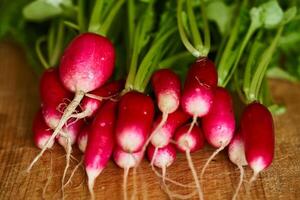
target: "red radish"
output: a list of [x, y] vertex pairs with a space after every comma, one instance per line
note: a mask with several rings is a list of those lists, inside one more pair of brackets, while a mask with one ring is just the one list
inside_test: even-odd
[[[66, 101], [71, 99], [73, 98], [73, 94], [64, 88], [63, 84], [61, 83], [59, 75], [58, 70], [57, 68], [50, 68], [44, 72], [40, 80], [40, 85], [39, 89], [42, 106], [43, 116], [47, 125], [51, 128], [54, 129], [57, 125], [62, 115], [63, 110], [63, 106]], [[58, 110], [61, 109], [61, 111]]]
[[123, 199], [126, 200], [127, 200], [127, 182], [129, 170], [131, 168], [137, 169], [135, 168], [138, 166], [142, 159], [144, 155], [144, 151], [139, 151], [134, 153], [130, 153], [123, 151], [121, 147], [117, 147], [114, 151], [113, 156], [115, 162], [119, 167], [124, 169], [123, 186]]
[[253, 102], [245, 108], [241, 118], [241, 124], [242, 138], [244, 142], [245, 146], [245, 153], [248, 164], [254, 172], [254, 173], [249, 183], [249, 189], [251, 184], [256, 178], [259, 173], [263, 170], [267, 168], [272, 162], [274, 155], [274, 147], [275, 141], [273, 120], [272, 116], [269, 110], [263, 105], [257, 102]]
[[209, 112], [211, 105], [213, 101], [213, 91], [217, 84], [217, 72], [215, 67], [213, 63], [209, 59], [205, 57], [206, 58], [201, 58], [194, 62], [190, 68], [187, 75], [181, 100], [181, 103], [183, 110], [195, 118], [205, 116]]
[[86, 149], [88, 139], [88, 135], [90, 131], [90, 125], [88, 124], [89, 125], [85, 125], [81, 130], [78, 135], [77, 140], [78, 147], [82, 153], [84, 153]]
[[[51, 137], [47, 143], [49, 142], [57, 136], [64, 125], [72, 115], [86, 93], [90, 92], [102, 86], [110, 77], [114, 69], [115, 57], [115, 52], [112, 43], [105, 37], [92, 33], [84, 33], [74, 38], [65, 50], [62, 57], [59, 68], [59, 72], [60, 78], [64, 86], [70, 91], [75, 92], [75, 96], [68, 106], [66, 108], [62, 116]], [[28, 173], [34, 164], [42, 155], [46, 149], [44, 148], [35, 158], [27, 169]]]
[[247, 166], [247, 162], [245, 156], [244, 142], [243, 141], [240, 133], [237, 133], [233, 138], [228, 147], [228, 152], [229, 158], [231, 161], [233, 163], [238, 166], [238, 167], [240, 171], [240, 179], [237, 187], [233, 196], [232, 200], [234, 200], [236, 199], [243, 180], [244, 172], [243, 166]]
[[[39, 110], [36, 114], [34, 119], [32, 128], [34, 135], [34, 142], [37, 147], [41, 149], [44, 148], [46, 143], [50, 137], [51, 137], [52, 133], [51, 129], [47, 126], [43, 118], [43, 116], [41, 110]], [[54, 140], [52, 140], [50, 144], [48, 146], [49, 150], [54, 144]]]
[[110, 157], [111, 157], [114, 145], [114, 132], [115, 122], [117, 103], [112, 101], [107, 101], [103, 106], [97, 113], [95, 118], [91, 125], [87, 143], [86, 150], [84, 155], [84, 159], [85, 167], [88, 178], [88, 187], [91, 194], [92, 199], [94, 199], [94, 195], [93, 188], [96, 177], [100, 174], [105, 167], [108, 162]]
[[[172, 113], [168, 115], [167, 121], [166, 122], [162, 127], [162, 128], [156, 131], [153, 135], [151, 139], [151, 143], [156, 147], [160, 148], [166, 146], [170, 141], [170, 140], [173, 136], [177, 128], [178, 128], [188, 121], [189, 117], [189, 115], [184, 112], [179, 108], [179, 109]], [[160, 122], [162, 118], [162, 115], [160, 115], [155, 121], [153, 127], [153, 131], [156, 129]]]
[[217, 148], [207, 161], [203, 167], [200, 177], [202, 179], [205, 171], [207, 167], [213, 158], [229, 144], [233, 137], [235, 129], [235, 119], [233, 109], [232, 99], [228, 91], [224, 88], [218, 87], [215, 91], [214, 100], [213, 98], [213, 103], [209, 112], [206, 116], [203, 117], [202, 121], [202, 125], [204, 133], [206, 139], [213, 147]]
[[191, 125], [188, 124], [181, 127], [177, 130], [175, 134], [174, 139], [175, 140], [177, 149], [182, 152], [185, 152], [187, 160], [188, 160], [189, 167], [192, 173], [196, 186], [199, 198], [199, 199], [203, 199], [203, 195], [196, 171], [194, 167], [190, 153], [194, 152], [200, 149], [204, 146], [204, 138], [203, 134], [201, 130], [198, 126], [192, 126], [192, 129], [190, 129]]
[[118, 81], [114, 81], [107, 84], [87, 94], [86, 95], [82, 100], [81, 105], [81, 109], [84, 110], [80, 113], [75, 114], [71, 117], [80, 118], [89, 117], [93, 116], [103, 103], [105, 99], [110, 99], [118, 95], [119, 91], [120, 93], [124, 86], [124, 81], [120, 80]]
[[153, 119], [154, 113], [154, 107], [152, 99], [144, 94], [135, 91], [131, 91], [122, 96], [119, 103], [118, 116], [116, 128], [116, 140], [118, 145], [125, 151], [131, 153], [141, 151], [148, 137], [151, 127]]
[[166, 172], [166, 168], [168, 167], [175, 161], [176, 157], [176, 150], [172, 143], [169, 144], [161, 148], [158, 148], [158, 150], [156, 150], [157, 148], [150, 144], [149, 145], [147, 149], [147, 152], [148, 158], [153, 165], [157, 167], [162, 169], [162, 174], [163, 182], [165, 182]]

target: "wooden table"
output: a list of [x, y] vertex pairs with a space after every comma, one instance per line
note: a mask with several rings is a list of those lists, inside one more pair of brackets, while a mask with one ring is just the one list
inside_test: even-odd
[[[43, 188], [49, 182], [45, 195], [45, 199], [57, 199], [61, 197], [60, 184], [65, 162], [64, 151], [60, 146], [56, 145], [51, 152], [46, 152], [28, 175], [25, 171], [26, 168], [39, 151], [33, 144], [31, 126], [33, 117], [39, 106], [38, 87], [38, 79], [27, 63], [23, 52], [18, 47], [7, 42], [1, 42], [0, 47], [0, 177], [0, 199], [42, 199]], [[258, 179], [251, 189], [251, 199], [300, 199], [300, 85], [281, 81], [270, 81], [273, 96], [277, 102], [285, 103], [288, 111], [280, 116], [275, 117], [276, 133], [276, 148], [275, 159], [270, 168], [259, 175]], [[228, 159], [227, 152], [223, 151], [216, 157], [207, 170], [203, 184], [205, 199], [230, 199], [238, 181], [239, 171]], [[122, 199], [122, 180], [123, 170], [119, 168], [111, 161], [96, 182], [95, 189], [97, 199]], [[159, 180], [150, 169], [147, 161], [144, 161], [138, 169], [137, 174], [137, 199], [168, 199], [161, 189]], [[84, 170], [80, 169], [75, 174], [70, 185], [65, 188], [65, 199], [89, 199], [89, 194], [86, 186]], [[177, 161], [167, 170], [167, 176], [182, 183], [189, 183], [193, 180], [185, 159], [184, 155], [179, 155]], [[199, 172], [207, 158], [215, 150], [207, 145], [204, 149], [192, 155], [196, 168]], [[188, 193], [190, 189], [174, 186], [170, 186], [173, 191], [184, 194]], [[128, 193], [131, 194], [133, 190], [133, 180], [131, 171], [128, 186]], [[239, 199], [246, 199], [245, 184], [239, 195]], [[80, 160], [81, 155], [76, 146], [73, 155]], [[251, 171], [247, 168], [246, 175], [247, 180], [251, 175]], [[72, 164], [72, 168], [76, 165], [75, 160]]]

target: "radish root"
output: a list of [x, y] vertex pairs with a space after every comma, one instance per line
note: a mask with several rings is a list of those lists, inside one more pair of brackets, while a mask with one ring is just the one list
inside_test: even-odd
[[91, 200], [95, 200], [95, 194], [93, 189], [95, 180], [94, 176], [93, 178], [89, 177], [88, 178], [88, 188], [91, 196]]
[[158, 149], [156, 146], [153, 154], [153, 157], [152, 157], [150, 165], [153, 166], [154, 161], [158, 151]]
[[45, 199], [46, 199], [46, 192], [51, 180], [51, 179], [53, 175], [53, 171], [52, 173], [53, 168], [53, 164], [52, 153], [50, 150], [50, 173], [47, 177], [47, 180], [43, 189], [42, 198]]
[[64, 182], [66, 175], [67, 172], [70, 164], [70, 157], [72, 148], [71, 145], [70, 137], [66, 137], [66, 143], [67, 143], [65, 148], [66, 152], [66, 164], [63, 175], [61, 185], [62, 183], [61, 187], [62, 191], [62, 197], [64, 200]]
[[82, 164], [83, 162], [83, 157], [80, 162], [76, 165], [71, 174], [69, 178], [65, 184], [64, 184], [63, 188], [67, 186], [71, 181], [71, 180], [75, 173]]
[[126, 167], [128, 168], [124, 168], [123, 184], [123, 199], [126, 200], [127, 200], [127, 182], [129, 170], [131, 168]]
[[61, 133], [60, 132], [62, 128], [68, 120], [75, 110], [84, 96], [84, 92], [83, 91], [80, 91], [76, 92], [75, 96], [71, 103], [68, 105], [63, 114], [62, 117], [59, 122], [53, 133], [46, 143], [42, 150], [40, 152], [34, 159], [29, 166], [26, 171], [29, 173], [34, 164], [36, 163], [46, 150], [57, 135]]
[[226, 147], [226, 145], [222, 144], [219, 148], [214, 151], [214, 152], [209, 158], [205, 164], [201, 172], [200, 179], [202, 180], [203, 178], [203, 174], [204, 176], [205, 171], [209, 164], [216, 155]]
[[256, 180], [259, 173], [259, 172], [254, 171], [254, 172], [252, 176], [249, 181], [246, 192], [246, 193], [249, 198], [251, 186], [254, 181]]
[[133, 170], [133, 192], [131, 196], [131, 200], [135, 199], [135, 197], [137, 193], [137, 187], [136, 180], [137, 168], [134, 167]]
[[236, 200], [237, 197], [240, 189], [243, 182], [244, 170], [242, 166], [240, 165], [238, 165], [239, 171], [240, 169], [240, 174], [239, 181], [238, 185], [232, 198], [232, 200]]
[[203, 193], [201, 189], [200, 183], [195, 169], [194, 167], [190, 153], [190, 152], [191, 151], [187, 150], [184, 152], [186, 153], [186, 157], [188, 162], [189, 167], [191, 171], [195, 182], [198, 195], [200, 200], [203, 200]]

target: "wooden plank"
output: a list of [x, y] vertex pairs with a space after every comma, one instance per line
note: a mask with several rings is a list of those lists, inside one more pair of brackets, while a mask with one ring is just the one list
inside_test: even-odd
[[[0, 152], [0, 199], [41, 199], [44, 187], [48, 179], [50, 180], [46, 193], [46, 199], [57, 199], [61, 197], [60, 184], [65, 162], [63, 149], [57, 145], [51, 152], [46, 152], [40, 161], [35, 165], [30, 174], [26, 174], [25, 170], [38, 151], [33, 144], [31, 126], [33, 117], [39, 106], [38, 89], [38, 80], [26, 62], [24, 55], [18, 47], [3, 41], [0, 45]], [[251, 199], [300, 199], [300, 193], [300, 119], [300, 85], [281, 81], [270, 81], [273, 96], [277, 101], [287, 105], [287, 111], [284, 115], [275, 117], [276, 135], [276, 148], [275, 159], [271, 167], [260, 175], [251, 190]], [[223, 151], [216, 157], [207, 170], [203, 183], [205, 199], [230, 199], [238, 180], [239, 170], [227, 159], [227, 152]], [[122, 180], [123, 170], [119, 168], [111, 161], [96, 182], [95, 190], [97, 199], [122, 199]], [[137, 172], [137, 199], [167, 199], [166, 195], [160, 188], [159, 180], [150, 169], [147, 161], [143, 161]], [[80, 169], [75, 174], [70, 185], [65, 190], [65, 199], [88, 199], [89, 195], [86, 186], [84, 170]], [[179, 182], [187, 184], [193, 181], [184, 156], [179, 154], [177, 162], [168, 169], [167, 176]], [[214, 150], [207, 145], [204, 149], [192, 155], [197, 170], [200, 171], [204, 163]], [[174, 186], [170, 186], [172, 190], [182, 194], [190, 193], [191, 189]], [[131, 171], [128, 186], [129, 196], [133, 191], [133, 174]], [[246, 200], [245, 186], [238, 197]], [[76, 147], [73, 154], [80, 161], [81, 155]], [[247, 179], [251, 176], [251, 172], [247, 167], [246, 174]], [[77, 162], [72, 161], [72, 169]]]

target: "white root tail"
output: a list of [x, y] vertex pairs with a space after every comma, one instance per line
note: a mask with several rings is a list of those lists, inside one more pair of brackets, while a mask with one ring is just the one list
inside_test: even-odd
[[200, 200], [203, 200], [203, 191], [202, 193], [200, 182], [198, 178], [197, 173], [194, 167], [191, 156], [189, 151], [187, 149], [186, 153], [186, 157], [188, 162], [189, 167], [191, 171], [195, 182], [198, 195]]
[[209, 164], [216, 155], [226, 147], [226, 146], [222, 144], [219, 148], [214, 151], [214, 152], [209, 158], [205, 164], [201, 172], [200, 179], [201, 181], [203, 178], [203, 174], [204, 176], [205, 171]]
[[155, 148], [152, 159], [151, 160], [151, 164], [150, 162], [151, 167], [152, 167], [155, 160], [156, 154], [157, 156], [158, 148], [159, 147], [155, 147]]
[[232, 200], [236, 200], [237, 197], [240, 189], [242, 185], [243, 182], [244, 172], [243, 166], [239, 165], [238, 164], [239, 171], [240, 169], [240, 174], [239, 181], [238, 185], [232, 198]]
[[95, 200], [95, 194], [93, 189], [94, 185], [95, 179], [94, 177], [88, 177], [88, 188], [91, 196], [91, 200]]
[[259, 172], [254, 171], [254, 172], [248, 183], [247, 190], [246, 188], [246, 193], [247, 197], [250, 197], [250, 191], [252, 183], [256, 180], [259, 173]]
[[129, 169], [131, 168], [126, 167], [128, 168], [124, 168], [123, 184], [123, 199], [126, 200], [127, 200], [127, 185], [128, 177]]
[[64, 198], [64, 181], [70, 164], [70, 158], [72, 149], [71, 144], [70, 137], [66, 137], [66, 148], [65, 146], [66, 150], [65, 148], [66, 154], [66, 164], [63, 175], [61, 183], [62, 195], [63, 200]]
[[76, 109], [80, 102], [84, 96], [84, 92], [82, 91], [77, 91], [74, 98], [70, 103], [65, 110], [58, 124], [53, 133], [46, 143], [42, 150], [40, 152], [34, 159], [29, 166], [26, 171], [29, 173], [34, 164], [35, 164], [47, 149], [48, 148], [50, 144], [60, 132], [63, 127], [73, 113]]

